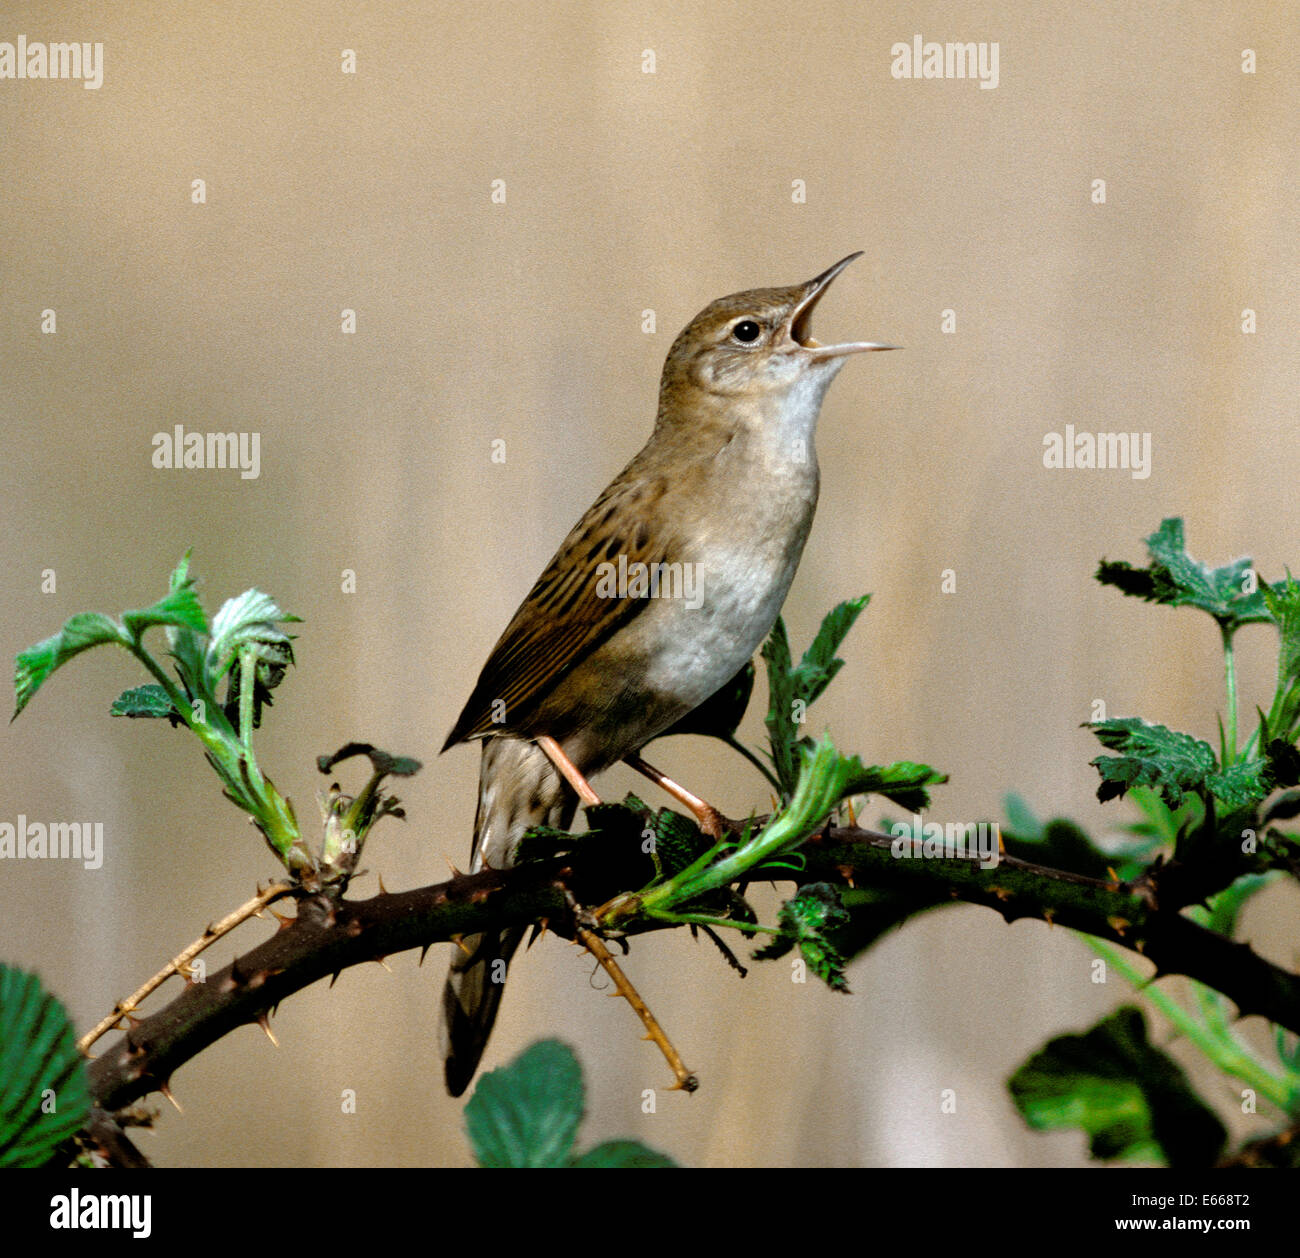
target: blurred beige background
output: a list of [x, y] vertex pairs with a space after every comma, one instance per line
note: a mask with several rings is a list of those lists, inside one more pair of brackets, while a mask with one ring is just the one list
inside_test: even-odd
[[[1092, 702], [1212, 737], [1221, 700], [1218, 640], [1208, 619], [1128, 602], [1090, 581], [1099, 557], [1143, 559], [1141, 540], [1167, 514], [1185, 515], [1192, 553], [1216, 563], [1248, 551], [1271, 580], [1300, 565], [1296, 438], [1300, 120], [1295, 4], [800, 4], [739, 4], [8, 4], [1, 39], [103, 41], [104, 85], [0, 80], [0, 462], [5, 478], [3, 645], [10, 657], [76, 611], [146, 605], [189, 546], [208, 610], [254, 583], [301, 616], [298, 658], [259, 744], [262, 765], [310, 816], [315, 755], [357, 737], [426, 761], [403, 792], [410, 820], [381, 827], [365, 860], [391, 890], [436, 881], [468, 852], [478, 758], [471, 748], [436, 754], [495, 638], [568, 527], [649, 434], [661, 361], [675, 332], [710, 299], [746, 287], [796, 282], [863, 248], [817, 313], [821, 339], [888, 339], [906, 351], [850, 361], [823, 408], [821, 510], [785, 613], [799, 647], [836, 600], [874, 592], [814, 723], [869, 760], [916, 757], [950, 771], [935, 817], [998, 817], [1006, 790], [1104, 833], [1132, 814], [1094, 801]], [[552, 937], [518, 961], [486, 1065], [500, 1065], [539, 1035], [561, 1035], [580, 1051], [591, 1089], [582, 1142], [632, 1135], [694, 1165], [1070, 1165], [1086, 1161], [1082, 1136], [1031, 1134], [1009, 1104], [1003, 1078], [1049, 1035], [1084, 1028], [1132, 994], [1119, 981], [1093, 986], [1086, 946], [1066, 932], [959, 906], [906, 926], [854, 965], [845, 998], [761, 964], [741, 983], [708, 945], [665, 935], [636, 944], [628, 969], [704, 1082], [696, 1097], [640, 1098], [669, 1079], [621, 1002], [606, 1000], [582, 955]], [[0, 818], [102, 819], [108, 847], [104, 869], [7, 863], [0, 870], [0, 956], [39, 971], [85, 1026], [276, 869], [269, 852], [221, 796], [193, 741], [162, 727], [108, 720], [108, 701], [141, 679], [123, 654], [81, 657], [5, 732]], [[232, 1034], [174, 1077], [185, 1116], [168, 1111], [141, 1147], [164, 1165], [468, 1164], [458, 1103], [444, 1097], [435, 1034], [445, 949], [419, 970], [409, 953], [307, 990], [277, 1013], [278, 1051], [254, 1028]], [[1152, 475], [1043, 468], [1043, 436], [1066, 426], [1152, 433]], [[154, 469], [151, 438], [174, 426], [261, 434], [261, 475]], [[891, 44], [924, 39], [999, 42], [1000, 85], [891, 78]], [[695, 740], [661, 744], [655, 760], [734, 815], [767, 799], [753, 772]], [[1273, 960], [1295, 964], [1295, 899], [1279, 889], [1251, 908], [1246, 931]], [[1261, 628], [1240, 638], [1244, 710], [1271, 694], [1271, 635]], [[1223, 1113], [1235, 1095], [1174, 1044]], [[611, 795], [634, 785], [622, 769], [602, 780]], [[358, 1091], [358, 1114], [340, 1113], [342, 1089]]]

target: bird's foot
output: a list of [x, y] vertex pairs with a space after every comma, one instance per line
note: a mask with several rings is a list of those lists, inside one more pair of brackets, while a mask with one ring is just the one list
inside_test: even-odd
[[716, 841], [722, 841], [730, 832], [740, 829], [718, 810], [646, 762], [638, 755], [630, 755], [624, 759], [628, 765], [644, 775], [689, 810], [696, 819], [702, 832]]

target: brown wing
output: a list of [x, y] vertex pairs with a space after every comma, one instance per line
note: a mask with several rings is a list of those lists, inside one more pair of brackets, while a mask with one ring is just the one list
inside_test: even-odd
[[[516, 613], [491, 654], [462, 713], [442, 749], [464, 740], [513, 730], [562, 677], [646, 607], [647, 599], [610, 597], [598, 593], [603, 564], [616, 564], [625, 555], [628, 564], [664, 562], [665, 540], [644, 523], [668, 486], [664, 478], [629, 476], [631, 466], [605, 492], [573, 528]], [[505, 723], [493, 721], [493, 706], [499, 700], [505, 704]]]

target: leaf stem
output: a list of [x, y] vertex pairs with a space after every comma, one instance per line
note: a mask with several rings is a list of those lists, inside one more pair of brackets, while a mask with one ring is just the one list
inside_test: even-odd
[[1226, 1027], [1217, 1032], [1201, 1022], [1165, 992], [1150, 984], [1120, 952], [1094, 936], [1084, 935], [1091, 948], [1155, 1005], [1165, 1017], [1221, 1070], [1243, 1081], [1285, 1114], [1290, 1114], [1298, 1099], [1294, 1089], [1266, 1069]]
[[1227, 714], [1226, 747], [1224, 748], [1223, 767], [1226, 768], [1237, 761], [1238, 701], [1234, 639], [1235, 627], [1224, 622], [1220, 622], [1224, 653], [1225, 683], [1228, 710]]
[[721, 918], [706, 914], [661, 911], [653, 913], [657, 920], [682, 924], [690, 924], [713, 927], [728, 927], [751, 933], [764, 933], [779, 936], [784, 933], [780, 928], [728, 918]]
[[733, 734], [721, 739], [724, 743], [742, 756], [761, 773], [780, 797], [781, 791], [781, 785], [776, 777], [753, 752], [737, 740]]

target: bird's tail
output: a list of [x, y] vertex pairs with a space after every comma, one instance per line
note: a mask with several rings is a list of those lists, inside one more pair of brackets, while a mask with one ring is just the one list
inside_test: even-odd
[[[486, 867], [505, 868], [514, 864], [516, 846], [527, 829], [540, 824], [566, 830], [571, 824], [578, 800], [544, 752], [534, 743], [497, 735], [483, 741], [478, 801], [470, 873]], [[443, 994], [443, 1041], [446, 1087], [452, 1096], [460, 1096], [472, 1080], [486, 1046], [500, 1004], [508, 964], [523, 935], [524, 927], [466, 937], [452, 960]]]

